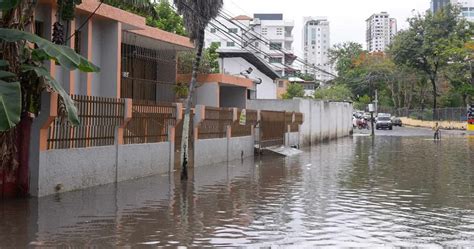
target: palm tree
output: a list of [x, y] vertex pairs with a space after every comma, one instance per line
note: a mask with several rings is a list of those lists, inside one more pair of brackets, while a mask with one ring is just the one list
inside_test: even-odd
[[[77, 111], [71, 98], [61, 86], [49, 73], [44, 67], [42, 62], [49, 59], [54, 60], [65, 68], [72, 70], [78, 69], [87, 72], [98, 72], [99, 68], [77, 54], [70, 47], [59, 45], [67, 40], [60, 21], [54, 24], [55, 31], [53, 39], [56, 45], [36, 35], [26, 28], [34, 26], [34, 13], [37, 6], [38, 0], [0, 0], [0, 172], [13, 174], [20, 164], [21, 153], [28, 151], [29, 137], [29, 131], [31, 127], [31, 113], [37, 114], [40, 102], [41, 92], [46, 89], [57, 92], [64, 107], [64, 112], [73, 125], [78, 123]], [[57, 0], [58, 8], [58, 16], [61, 21], [66, 23], [74, 18], [74, 13], [76, 5], [81, 3], [81, 0]], [[154, 7], [150, 0], [101, 0], [107, 3], [122, 3], [123, 7], [154, 14]], [[29, 45], [35, 42], [37, 49]]]
[[223, 6], [223, 0], [174, 0], [174, 4], [176, 5], [178, 12], [183, 16], [183, 20], [190, 40], [195, 43], [196, 51], [196, 57], [193, 65], [191, 81], [189, 87], [188, 95], [185, 101], [185, 108], [183, 124], [183, 131], [181, 145], [181, 180], [187, 180], [188, 176], [187, 172], [188, 156], [189, 154], [188, 149], [190, 122], [190, 113], [192, 102], [192, 98], [195, 90], [197, 79], [197, 74], [201, 61], [204, 44], [205, 29], [209, 22], [217, 16]]

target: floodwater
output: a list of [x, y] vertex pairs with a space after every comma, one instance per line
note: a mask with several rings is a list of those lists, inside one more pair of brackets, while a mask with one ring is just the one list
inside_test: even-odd
[[194, 170], [191, 180], [186, 184], [176, 181], [175, 177], [159, 176], [36, 199], [7, 201], [0, 202], [0, 247], [48, 247], [67, 246], [88, 247], [185, 246], [189, 247], [218, 246], [264, 247], [269, 246], [302, 247], [328, 246], [333, 247], [406, 246], [439, 247], [444, 246], [469, 247], [474, 245], [474, 138], [459, 136], [446, 137], [440, 142], [435, 142], [426, 137], [381, 136], [374, 139], [363, 136], [354, 136], [314, 147], [293, 158], [267, 157], [199, 168]]

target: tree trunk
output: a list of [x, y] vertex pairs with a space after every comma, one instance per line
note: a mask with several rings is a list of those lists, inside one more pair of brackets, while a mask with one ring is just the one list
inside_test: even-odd
[[189, 144], [190, 115], [192, 103], [192, 100], [197, 82], [198, 70], [201, 62], [204, 43], [204, 29], [200, 30], [196, 45], [197, 47], [196, 57], [193, 65], [191, 81], [189, 87], [188, 95], [185, 102], [185, 109], [183, 123], [183, 131], [181, 145], [181, 180], [188, 180], [188, 170]]
[[437, 120], [438, 119], [437, 114], [437, 92], [436, 79], [436, 75], [430, 77], [430, 80], [432, 84], [433, 96], [433, 120]]

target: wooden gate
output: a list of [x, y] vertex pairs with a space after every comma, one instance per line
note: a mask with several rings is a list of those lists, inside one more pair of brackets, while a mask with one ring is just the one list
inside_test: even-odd
[[275, 146], [279, 146], [284, 145], [284, 138], [286, 129], [285, 128], [285, 112], [273, 111], [261, 111], [260, 123], [259, 128], [260, 144], [260, 148]]

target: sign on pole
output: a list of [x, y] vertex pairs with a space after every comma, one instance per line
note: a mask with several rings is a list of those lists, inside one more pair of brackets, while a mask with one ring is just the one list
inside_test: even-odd
[[239, 118], [239, 124], [243, 126], [247, 125], [246, 124], [246, 109], [243, 109], [241, 112], [241, 114]]

